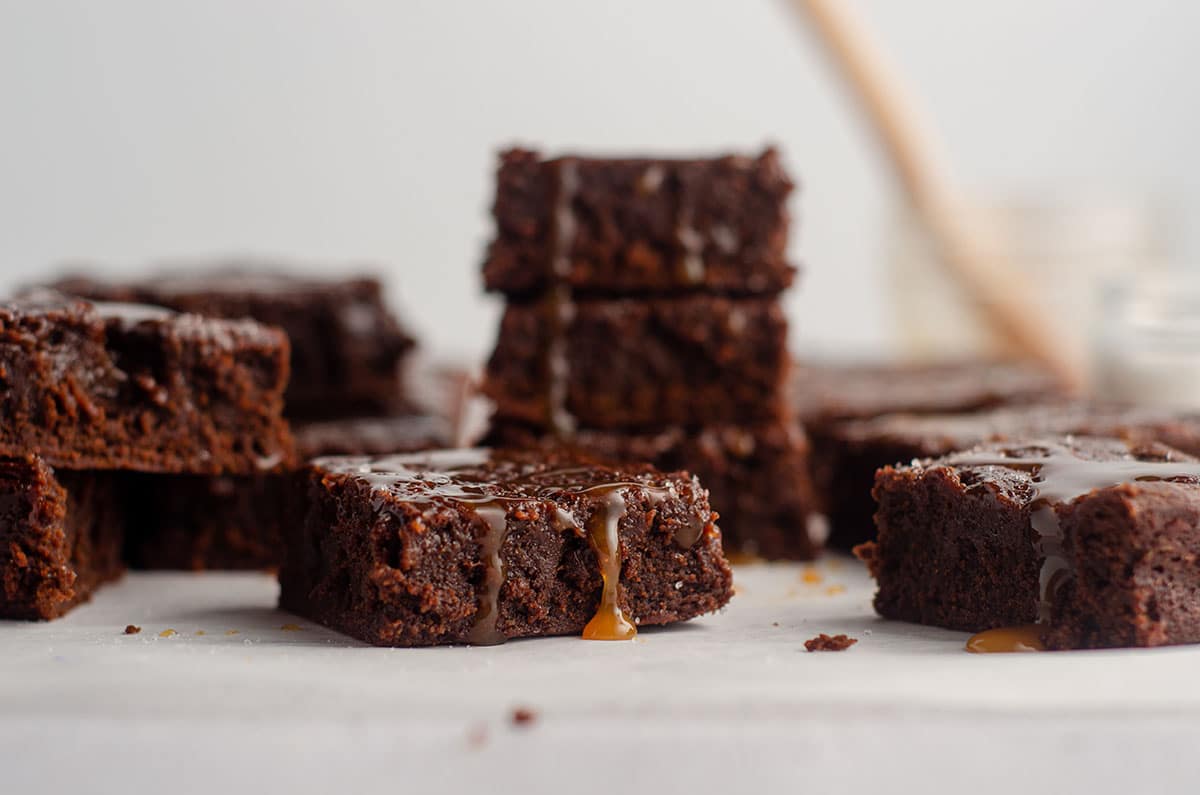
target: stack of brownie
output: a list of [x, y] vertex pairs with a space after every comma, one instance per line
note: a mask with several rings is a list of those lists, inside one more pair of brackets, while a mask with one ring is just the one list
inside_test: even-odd
[[[54, 285], [57, 290], [90, 299], [151, 304], [214, 318], [248, 318], [280, 328], [291, 342], [291, 378], [285, 394], [285, 415], [293, 424], [298, 462], [320, 455], [397, 453], [447, 445], [451, 431], [445, 418], [416, 414], [404, 390], [404, 359], [415, 345], [384, 304], [380, 281], [369, 277], [326, 279], [299, 277], [260, 263], [228, 263], [186, 272], [178, 266], [164, 275], [126, 282], [104, 282], [85, 277], [65, 278]], [[126, 558], [137, 568], [248, 569], [276, 567], [282, 558], [281, 535], [283, 479], [277, 474], [254, 475], [236, 474], [182, 476], [146, 482], [146, 476], [130, 476], [131, 487], [143, 495], [129, 510]]]
[[793, 186], [772, 149], [754, 157], [732, 156], [694, 160], [604, 159], [569, 156], [547, 159], [532, 151], [512, 150], [501, 154], [494, 207], [497, 230], [484, 266], [486, 288], [508, 299], [496, 346], [486, 368], [484, 391], [497, 405], [488, 442], [504, 446], [566, 445], [606, 459], [649, 462], [664, 470], [690, 470], [709, 490], [728, 547], [769, 557], [810, 559], [816, 550], [806, 530], [811, 498], [807, 469], [807, 442], [785, 399], [787, 323], [778, 297], [792, 282], [796, 271], [785, 258], [789, 222], [785, 204]]
[[[254, 478], [292, 464], [292, 439], [282, 414], [284, 388], [288, 379], [288, 341], [282, 331], [247, 320], [213, 320], [150, 306], [88, 302], [51, 291], [34, 291], [0, 304], [0, 472], [0, 618], [53, 619], [89, 597], [94, 588], [120, 574], [130, 506], [154, 497], [156, 491], [180, 478], [223, 476]], [[134, 471], [153, 481], [134, 491], [128, 478]]]

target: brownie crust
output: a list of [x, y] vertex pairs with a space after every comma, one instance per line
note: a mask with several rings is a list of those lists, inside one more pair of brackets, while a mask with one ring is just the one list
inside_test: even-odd
[[546, 159], [534, 151], [515, 149], [501, 153], [493, 212], [498, 229], [483, 266], [486, 289], [520, 297], [541, 293], [555, 282], [563, 283], [578, 295], [669, 293], [698, 290], [730, 295], [777, 293], [791, 284], [796, 270], [785, 261], [788, 226], [786, 200], [793, 188], [775, 150], [769, 148], [756, 157], [734, 156], [691, 160], [573, 157]]
[[660, 474], [649, 468], [615, 470], [578, 459], [556, 458], [543, 453], [493, 452], [478, 449], [386, 458], [325, 458], [311, 463], [303, 484], [303, 519], [289, 524], [286, 561], [280, 572], [281, 606], [371, 644], [399, 646], [499, 642], [509, 638], [577, 633], [589, 627], [607, 603], [634, 624], [642, 626], [679, 621], [719, 609], [732, 595], [732, 581], [704, 490], [689, 476]]
[[[781, 307], [772, 299], [696, 295], [676, 298], [589, 300], [572, 303], [565, 327], [556, 328], [555, 313], [561, 309], [544, 303], [509, 303], [502, 319], [496, 346], [487, 365], [483, 392], [496, 403], [498, 417], [547, 427], [561, 427], [560, 413], [571, 418], [567, 425], [603, 429], [630, 429], [711, 423], [751, 423], [781, 419], [787, 414], [781, 391], [789, 364], [786, 350], [787, 322]], [[547, 355], [547, 347], [557, 334], [562, 340], [558, 355]]]
[[271, 470], [290, 463], [293, 453], [291, 435], [282, 417], [283, 391], [288, 379], [288, 341], [282, 332], [250, 321], [212, 320], [145, 306], [85, 302], [44, 290], [0, 304], [0, 414], [6, 421], [0, 429], [0, 456], [22, 456], [34, 451], [54, 467], [74, 469], [123, 469], [166, 472], [252, 473]]

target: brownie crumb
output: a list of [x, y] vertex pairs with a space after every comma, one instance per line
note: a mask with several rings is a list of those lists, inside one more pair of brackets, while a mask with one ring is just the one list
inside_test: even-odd
[[124, 629], [124, 634], [129, 635], [137, 634], [141, 632], [141, 627], [135, 625], [129, 624]]
[[832, 636], [823, 633], [815, 637], [806, 641], [804, 645], [807, 651], [811, 652], [816, 651], [844, 651], [857, 642], [857, 639], [848, 636], [844, 634], [840, 634]]
[[513, 710], [511, 717], [513, 725], [518, 726], [529, 726], [536, 722], [538, 715], [534, 710], [523, 707], [518, 707]]

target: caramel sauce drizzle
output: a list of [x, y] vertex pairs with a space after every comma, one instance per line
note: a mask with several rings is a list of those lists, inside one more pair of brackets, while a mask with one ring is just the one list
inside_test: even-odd
[[600, 602], [596, 613], [583, 630], [582, 637], [587, 640], [630, 640], [637, 635], [637, 627], [625, 614], [619, 603], [621, 566], [618, 529], [620, 520], [624, 517], [628, 506], [625, 497], [618, 489], [614, 488], [605, 495], [601, 508], [592, 515], [587, 524], [587, 535], [589, 542], [596, 554], [602, 578], [602, 590]]
[[1074, 577], [1074, 570], [1064, 550], [1064, 536], [1055, 507], [1097, 490], [1131, 482], [1145, 482], [1200, 478], [1200, 463], [1189, 462], [1142, 461], [1134, 458], [1100, 461], [1081, 458], [1068, 447], [1056, 441], [1038, 441], [1023, 446], [1047, 449], [1045, 457], [1009, 457], [990, 452], [967, 452], [950, 457], [946, 463], [958, 466], [994, 466], [1025, 471], [1032, 475], [1034, 498], [1030, 504], [1030, 521], [1036, 537], [1035, 548], [1042, 560], [1039, 572], [1039, 600], [1037, 624], [993, 629], [975, 635], [967, 641], [966, 650], [977, 653], [1045, 650], [1040, 635], [1051, 619], [1052, 602], [1062, 585]]
[[488, 530], [480, 540], [480, 554], [485, 566], [484, 590], [481, 596], [474, 624], [467, 639], [473, 645], [497, 645], [505, 641], [505, 637], [498, 629], [500, 591], [506, 576], [505, 565], [500, 551], [507, 537], [506, 508], [499, 500], [488, 500], [473, 504], [473, 511], [487, 526]]

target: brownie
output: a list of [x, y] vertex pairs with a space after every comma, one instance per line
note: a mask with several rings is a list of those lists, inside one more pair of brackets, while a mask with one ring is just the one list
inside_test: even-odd
[[[125, 557], [132, 567], [142, 569], [266, 569], [278, 567], [282, 559], [282, 526], [288, 474], [233, 477], [132, 475], [127, 478], [131, 491], [139, 496], [131, 508]], [[446, 446], [449, 442], [448, 424], [439, 417], [414, 415], [410, 416], [354, 418], [299, 424], [294, 427], [299, 457], [303, 459], [336, 454], [375, 455], [409, 452]]]
[[721, 608], [732, 595], [732, 581], [705, 492], [693, 478], [642, 467], [615, 469], [572, 456], [472, 449], [378, 458], [336, 457], [313, 461], [294, 501], [303, 507], [303, 519], [288, 523], [286, 559], [280, 573], [282, 607], [364, 641], [378, 645], [411, 646], [456, 643], [490, 644], [517, 637], [580, 633], [595, 639], [626, 639], [640, 626], [679, 621]]
[[578, 294], [676, 293], [684, 289], [736, 295], [777, 293], [791, 284], [796, 270], [786, 261], [788, 222], [786, 201], [793, 188], [775, 150], [769, 148], [756, 157], [728, 156], [705, 159], [596, 158], [568, 156], [547, 160], [534, 151], [515, 149], [501, 153], [493, 211], [497, 228], [483, 268], [486, 288], [513, 296], [537, 295], [558, 282]]
[[375, 413], [391, 413], [403, 408], [400, 363], [415, 344], [385, 305], [379, 280], [369, 277], [329, 278], [304, 277], [264, 268], [262, 263], [235, 263], [217, 267], [189, 268], [129, 282], [105, 282], [86, 277], [69, 277], [55, 284], [60, 291], [86, 298], [151, 304], [211, 317], [252, 319], [284, 329], [291, 342], [291, 379], [286, 396], [288, 416], [322, 418]]
[[[814, 501], [808, 468], [808, 444], [802, 429], [794, 422], [778, 422], [757, 426], [711, 425], [696, 429], [673, 426], [645, 432], [578, 430], [565, 445], [593, 457], [617, 463], [648, 463], [663, 471], [686, 471], [696, 476], [708, 490], [710, 503], [719, 516], [724, 550], [771, 559], [809, 560], [816, 556], [821, 541], [810, 532]], [[551, 434], [544, 434], [521, 424], [494, 423], [486, 442], [501, 446], [532, 448], [564, 445]]]
[[982, 360], [952, 360], [932, 363], [882, 363], [837, 364], [805, 362], [794, 368], [789, 384], [792, 404], [810, 432], [832, 421], [869, 418], [889, 413], [945, 413], [973, 411], [1009, 404], [1041, 401], [1064, 396], [1064, 387], [1049, 373], [1026, 363]]
[[955, 414], [890, 414], [866, 420], [835, 423], [825, 428], [820, 459], [812, 464], [830, 526], [829, 546], [846, 550], [874, 536], [873, 502], [869, 497], [877, 469], [887, 465], [944, 455], [985, 442], [1050, 434], [1076, 434], [1119, 437], [1135, 441], [1159, 441], [1193, 454], [1200, 453], [1200, 417], [1160, 409], [1061, 401], [1057, 402], [1003, 407], [986, 411]]
[[1049, 649], [1160, 645], [1200, 642], [1200, 570], [1194, 564], [1200, 552], [1200, 460], [1164, 445], [1080, 436], [984, 445], [970, 451], [879, 471], [876, 482], [878, 541], [859, 548], [879, 586], [874, 607], [884, 617], [973, 632], [1038, 623], [1036, 634]]
[[0, 618], [33, 620], [57, 618], [74, 606], [89, 599], [96, 587], [122, 574], [121, 551], [122, 525], [120, 493], [108, 473], [57, 472], [36, 455], [0, 459]]
[[255, 473], [286, 465], [293, 454], [290, 433], [282, 417], [283, 391], [288, 379], [288, 341], [281, 331], [246, 320], [216, 320], [145, 306], [87, 302], [44, 290], [0, 303], [0, 417], [0, 455], [17, 457], [36, 452], [56, 468], [206, 473]]
[[483, 391], [495, 401], [498, 416], [566, 431], [573, 427], [634, 428], [678, 424], [771, 421], [787, 414], [781, 390], [787, 374], [787, 320], [776, 300], [758, 298], [734, 299], [703, 294], [669, 298], [583, 300], [571, 304], [564, 324], [556, 323], [557, 308], [547, 303], [509, 303], [502, 319], [496, 346], [487, 365]]

